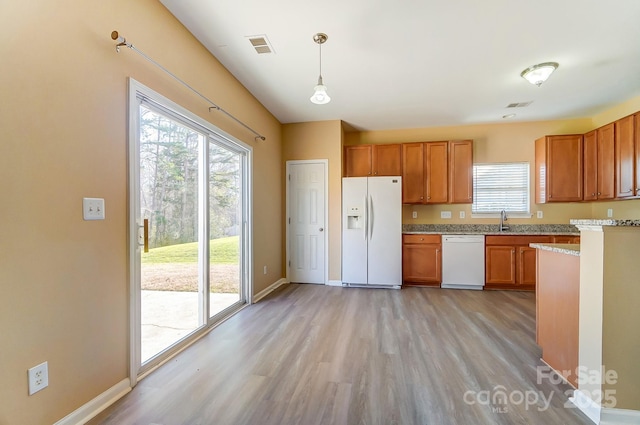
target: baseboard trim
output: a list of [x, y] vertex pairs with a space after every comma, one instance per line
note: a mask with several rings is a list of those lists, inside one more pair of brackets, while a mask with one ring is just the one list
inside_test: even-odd
[[268, 287], [253, 296], [252, 301], [252, 303], [256, 303], [265, 297], [279, 287], [285, 284], [288, 284], [289, 282], [286, 278], [281, 278]]
[[609, 408], [602, 408], [601, 415], [600, 425], [634, 425], [640, 424], [640, 411], [636, 410], [621, 409]]
[[331, 286], [342, 287], [343, 285], [342, 281], [336, 280], [330, 280], [325, 283], [326, 286]]
[[597, 425], [600, 424], [600, 416], [602, 408], [599, 404], [594, 401], [580, 390], [575, 390], [572, 397], [568, 399], [580, 410], [592, 421]]
[[116, 401], [131, 391], [130, 380], [126, 378], [74, 411], [57, 422], [53, 425], [82, 425], [86, 423]]

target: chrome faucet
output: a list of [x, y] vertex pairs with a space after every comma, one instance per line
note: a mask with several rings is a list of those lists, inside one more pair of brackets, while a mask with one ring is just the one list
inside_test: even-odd
[[507, 231], [509, 230], [509, 226], [504, 223], [507, 221], [508, 221], [507, 215], [505, 210], [503, 209], [500, 214], [500, 225], [499, 230], [500, 232]]

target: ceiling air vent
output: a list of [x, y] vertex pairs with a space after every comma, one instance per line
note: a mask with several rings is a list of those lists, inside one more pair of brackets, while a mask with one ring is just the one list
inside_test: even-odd
[[266, 35], [254, 35], [252, 36], [247, 36], [250, 42], [258, 54], [274, 53], [274, 51], [270, 44], [270, 43]]
[[526, 107], [530, 105], [533, 101], [527, 101], [529, 102], [525, 102], [511, 103], [506, 106], [506, 108], [515, 108]]

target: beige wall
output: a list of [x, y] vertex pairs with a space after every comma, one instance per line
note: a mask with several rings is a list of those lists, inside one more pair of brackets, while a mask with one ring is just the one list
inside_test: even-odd
[[640, 111], [640, 96], [637, 96], [626, 101], [611, 107], [597, 114], [592, 117], [593, 124], [593, 128], [597, 128], [634, 113]]
[[640, 319], [640, 309], [638, 305], [640, 298], [640, 285], [638, 285], [640, 273], [640, 263], [637, 255], [629, 255], [629, 253], [636, 253], [640, 244], [640, 227], [604, 227], [604, 258], [602, 324], [602, 363], [607, 370], [615, 370], [618, 376], [617, 382], [603, 382], [603, 391], [615, 390], [616, 408], [640, 411], [640, 367], [638, 363], [640, 358], [640, 333], [637, 329]]
[[[131, 76], [254, 147], [254, 211], [254, 262], [256, 266], [254, 293], [262, 290], [282, 276], [280, 244], [282, 237], [282, 195], [281, 126], [156, 0], [92, 2], [78, 0], [2, 2], [0, 9], [2, 71], [0, 75], [0, 126], [3, 135], [0, 144], [0, 331], [0, 424], [52, 424], [128, 376], [127, 174], [127, 77]], [[125, 48], [117, 55], [109, 35], [117, 28], [130, 42], [268, 138], [263, 142], [254, 142], [251, 134], [218, 112], [209, 113], [204, 102], [134, 52]], [[49, 363], [49, 388], [28, 397], [26, 370], [44, 361]], [[82, 221], [81, 206], [83, 197], [104, 197], [106, 202], [106, 220], [97, 222]], [[270, 275], [262, 275], [262, 264], [269, 265]]]
[[[291, 124], [282, 125], [283, 150], [283, 171], [286, 166], [286, 161], [293, 160], [327, 159], [329, 164], [328, 176], [329, 188], [328, 192], [329, 202], [328, 232], [329, 250], [329, 280], [341, 281], [341, 186], [342, 164], [342, 126], [340, 121], [324, 121], [318, 122]], [[283, 244], [283, 252], [286, 251], [286, 240]], [[285, 223], [287, 217], [283, 216], [282, 222]], [[283, 254], [283, 267], [286, 260]], [[283, 208], [286, 200], [283, 198]], [[285, 181], [283, 179], [283, 191]]]

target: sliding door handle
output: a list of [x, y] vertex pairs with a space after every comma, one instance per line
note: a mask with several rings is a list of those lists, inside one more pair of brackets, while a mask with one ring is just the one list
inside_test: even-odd
[[143, 220], [143, 225], [138, 228], [142, 230], [142, 236], [139, 232], [138, 235], [138, 242], [139, 246], [144, 246], [143, 251], [148, 254], [149, 248], [149, 222], [148, 218]]

